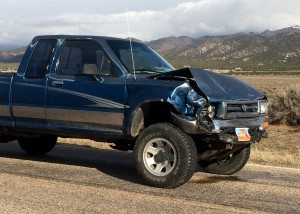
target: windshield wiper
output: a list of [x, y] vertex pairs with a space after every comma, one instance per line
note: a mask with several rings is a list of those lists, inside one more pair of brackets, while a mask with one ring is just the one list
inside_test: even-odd
[[138, 70], [134, 70], [138, 73], [144, 73], [151, 74], [158, 73], [162, 73], [162, 72], [154, 70], [146, 69], [136, 69]]

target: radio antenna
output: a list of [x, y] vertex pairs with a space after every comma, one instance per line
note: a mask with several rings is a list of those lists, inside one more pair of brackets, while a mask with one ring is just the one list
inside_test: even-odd
[[131, 54], [132, 61], [133, 71], [134, 79], [136, 82], [136, 74], [135, 65], [133, 52], [132, 43], [130, 28], [129, 21], [128, 12], [126, 7], [126, 12], [127, 22], [129, 37], [130, 46]]

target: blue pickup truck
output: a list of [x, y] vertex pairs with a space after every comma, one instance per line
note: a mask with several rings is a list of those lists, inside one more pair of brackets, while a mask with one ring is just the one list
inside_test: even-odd
[[227, 175], [237, 172], [245, 166], [250, 154], [250, 144], [260, 141], [268, 126], [268, 105], [267, 98], [257, 90], [236, 78], [196, 68], [185, 68], [176, 70], [152, 49], [143, 43], [109, 37], [56, 35], [35, 37], [27, 48], [16, 74], [0, 74], [0, 142], [7, 142], [17, 140], [21, 148], [29, 154], [41, 154], [49, 152], [56, 145], [57, 137], [90, 139], [101, 142], [114, 142], [114, 149], [133, 150], [133, 160], [138, 174], [145, 183], [152, 186], [164, 188], [172, 188], [180, 186], [190, 179], [199, 163], [205, 172]]

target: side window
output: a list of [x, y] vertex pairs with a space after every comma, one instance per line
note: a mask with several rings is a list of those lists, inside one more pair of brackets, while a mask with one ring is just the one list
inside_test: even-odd
[[47, 71], [50, 61], [52, 53], [53, 53], [56, 42], [56, 40], [40, 40], [32, 56], [28, 67], [26, 73], [26, 77], [31, 78], [43, 78], [45, 75]]
[[93, 41], [87, 40], [71, 40], [69, 41], [65, 41], [60, 57], [59, 61], [59, 65], [57, 69], [57, 74], [68, 75], [95, 75], [93, 74], [104, 76], [119, 76], [119, 72], [115, 70], [113, 64], [109, 58], [105, 54], [103, 50], [100, 45]]
[[61, 54], [59, 62], [59, 66], [58, 73], [60, 74], [75, 75], [79, 75], [81, 72], [81, 66], [82, 68], [81, 61], [81, 54], [82, 52], [80, 48], [76, 47], [71, 43], [73, 42], [66, 42], [66, 43], [63, 48], [63, 50]]

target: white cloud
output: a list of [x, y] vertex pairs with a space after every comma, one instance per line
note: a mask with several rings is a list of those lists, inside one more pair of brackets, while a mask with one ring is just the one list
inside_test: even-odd
[[[187, 2], [178, 4], [162, 10], [138, 10], [128, 12], [132, 36], [145, 41], [156, 39], [169, 36], [188, 36], [197, 37], [209, 35], [223, 35], [235, 33], [243, 31], [248, 32], [253, 31], [255, 32], [267, 29], [275, 29], [292, 25], [300, 24], [300, 13], [297, 11], [300, 7], [300, 0], [294, 0], [284, 1], [280, 0], [203, 0], [195, 2]], [[52, 34], [69, 34], [92, 35], [99, 35], [121, 37], [127, 37], [128, 33], [126, 21], [126, 13], [122, 12], [105, 14], [106, 13], [98, 14], [96, 13], [90, 14], [86, 12], [82, 13], [78, 12], [74, 13], [69, 12], [64, 15], [58, 15], [53, 16], [45, 15], [40, 15], [36, 17], [28, 16], [0, 19], [0, 45], [8, 44], [23, 45], [28, 43], [35, 35]]]

